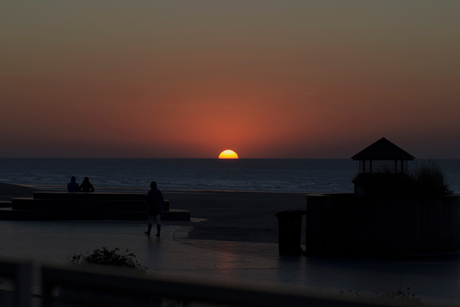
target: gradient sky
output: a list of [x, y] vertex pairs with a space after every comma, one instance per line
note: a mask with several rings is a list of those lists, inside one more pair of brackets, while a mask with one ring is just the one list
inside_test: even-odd
[[418, 158], [460, 158], [460, 1], [410, 0], [399, 1], [309, 0], [194, 1], [112, 0], [108, 1], [2, 0], [0, 15], [0, 157], [101, 157], [164, 158], [216, 158], [224, 149], [233, 149], [242, 158], [348, 158], [384, 136]]

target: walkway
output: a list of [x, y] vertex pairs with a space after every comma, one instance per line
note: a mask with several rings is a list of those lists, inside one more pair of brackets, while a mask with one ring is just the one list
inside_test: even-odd
[[460, 262], [458, 257], [438, 259], [393, 260], [321, 258], [317, 257], [281, 257], [277, 255], [277, 244], [248, 243], [204, 240], [188, 240], [187, 235], [192, 227], [172, 225], [173, 221], [163, 226], [161, 238], [147, 237], [144, 233], [146, 224], [138, 222], [114, 221], [0, 221], [0, 257], [29, 260], [43, 264], [67, 264], [72, 255], [89, 252], [104, 246], [110, 249], [117, 247], [122, 251], [127, 249], [136, 255], [139, 263], [147, 267], [149, 273], [200, 279], [212, 279], [237, 284], [251, 283], [283, 286], [302, 289], [315, 292], [319, 291], [336, 294], [350, 289], [362, 295], [369, 295], [377, 290], [380, 294], [410, 287], [409, 293], [426, 301], [460, 301]]

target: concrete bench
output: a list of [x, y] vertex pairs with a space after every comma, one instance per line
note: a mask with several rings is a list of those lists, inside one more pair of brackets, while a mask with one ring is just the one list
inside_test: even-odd
[[[13, 198], [12, 205], [13, 210], [34, 210], [57, 211], [140, 211], [147, 212], [146, 194], [124, 193], [89, 192], [90, 193], [77, 192], [73, 193], [65, 192], [35, 192], [33, 198]], [[169, 211], [169, 200], [165, 200], [163, 204], [163, 211]]]
[[[110, 219], [141, 220], [146, 219], [147, 210], [146, 193], [96, 192], [72, 192], [50, 191], [36, 191], [33, 198], [14, 198], [12, 201], [11, 213], [0, 213], [4, 215], [17, 215], [26, 216], [26, 219], [35, 219], [32, 217], [46, 216], [51, 217], [48, 219]], [[163, 206], [163, 220], [171, 220], [190, 221], [190, 211], [184, 210], [170, 209], [169, 200], [165, 200]]]
[[[140, 211], [147, 212], [146, 194], [134, 193], [91, 192], [48, 192], [50, 191], [43, 192], [39, 191], [34, 193], [33, 198], [16, 198], [12, 200], [12, 210], [35, 210], [58, 211]], [[165, 200], [163, 204], [163, 211], [169, 211], [169, 200]]]

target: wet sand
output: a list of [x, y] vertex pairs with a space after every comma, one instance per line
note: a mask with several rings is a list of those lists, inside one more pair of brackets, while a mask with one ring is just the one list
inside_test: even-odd
[[[189, 239], [218, 240], [248, 242], [278, 243], [278, 220], [275, 213], [284, 210], [306, 210], [306, 198], [304, 193], [284, 193], [250, 192], [204, 191], [163, 191], [165, 199], [169, 199], [171, 208], [190, 210], [194, 222], [164, 222], [170, 224], [189, 225], [195, 227], [189, 234]], [[15, 197], [32, 197], [35, 189], [18, 185], [0, 183], [0, 200], [10, 200]], [[303, 223], [302, 238], [305, 232], [305, 217]], [[195, 222], [202, 219], [205, 221]]]

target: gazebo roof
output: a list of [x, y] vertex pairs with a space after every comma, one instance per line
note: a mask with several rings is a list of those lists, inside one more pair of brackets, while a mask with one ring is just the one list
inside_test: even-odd
[[381, 139], [364, 149], [352, 157], [353, 160], [413, 160], [416, 158], [411, 155], [385, 138], [381, 138]]

